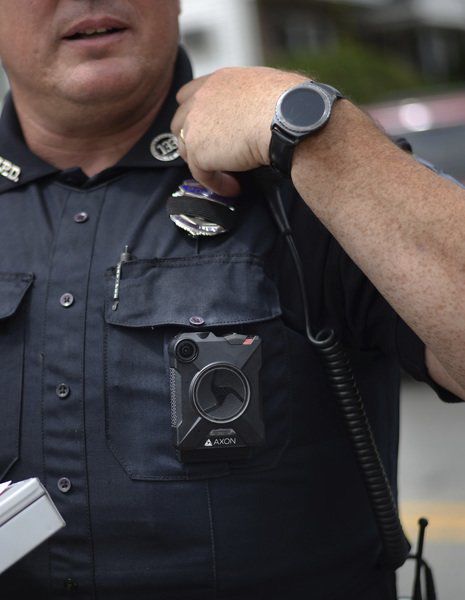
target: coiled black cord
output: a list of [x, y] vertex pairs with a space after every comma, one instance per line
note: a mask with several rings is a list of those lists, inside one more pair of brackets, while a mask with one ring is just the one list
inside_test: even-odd
[[383, 545], [382, 565], [390, 569], [397, 569], [406, 561], [410, 546], [403, 532], [396, 505], [388, 479], [374, 439], [372, 431], [347, 353], [332, 329], [323, 330], [314, 335], [310, 327], [309, 307], [303, 267], [293, 236], [291, 227], [285, 211], [279, 187], [275, 184], [267, 190], [271, 212], [281, 233], [285, 237], [297, 271], [304, 310], [306, 335], [322, 359], [328, 378], [342, 416], [358, 463], [364, 480]]
[[384, 553], [382, 557], [382, 564], [396, 570], [405, 562], [410, 548], [402, 529], [392, 491], [381, 460], [366, 413], [362, 399], [346, 351], [332, 330], [328, 333], [318, 334], [316, 348], [322, 358], [328, 376], [328, 380], [332, 389], [342, 416], [371, 501], [371, 505], [383, 544]]

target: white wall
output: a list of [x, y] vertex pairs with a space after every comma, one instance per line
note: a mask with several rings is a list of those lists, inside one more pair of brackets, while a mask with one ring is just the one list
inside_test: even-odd
[[181, 31], [186, 45], [194, 65], [194, 69], [197, 76], [210, 72], [222, 66], [242, 66], [260, 64], [262, 59], [257, 12], [256, 0], [182, 0]]
[[434, 25], [465, 29], [465, 0], [413, 0], [412, 3], [415, 11], [415, 15], [420, 17], [424, 21]]
[[6, 93], [8, 86], [7, 80], [3, 70], [2, 69], [0, 64], [0, 108], [3, 96]]

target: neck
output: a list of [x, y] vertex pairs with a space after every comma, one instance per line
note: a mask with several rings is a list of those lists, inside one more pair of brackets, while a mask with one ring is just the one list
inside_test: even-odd
[[130, 150], [149, 128], [159, 112], [170, 88], [170, 82], [163, 87], [163, 93], [158, 93], [146, 98], [143, 102], [125, 103], [125, 106], [110, 106], [85, 108], [73, 106], [62, 106], [51, 111], [44, 110], [32, 103], [26, 102], [13, 90], [15, 106], [26, 143], [33, 152], [45, 161], [63, 170], [69, 168], [78, 166], [90, 177], [114, 165]]

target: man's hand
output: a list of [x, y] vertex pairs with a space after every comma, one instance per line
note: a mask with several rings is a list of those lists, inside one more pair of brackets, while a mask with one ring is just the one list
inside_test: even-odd
[[[194, 177], [209, 188], [222, 195], [237, 195], [240, 190], [239, 183], [230, 173], [246, 171], [269, 164], [270, 127], [274, 114], [277, 101], [285, 90], [305, 80], [304, 76], [264, 67], [230, 68], [222, 69], [209, 76], [197, 79], [184, 86], [178, 93], [177, 98], [180, 106], [171, 124], [172, 132], [178, 136], [181, 156], [186, 160]], [[180, 140], [181, 129], [184, 134]]]

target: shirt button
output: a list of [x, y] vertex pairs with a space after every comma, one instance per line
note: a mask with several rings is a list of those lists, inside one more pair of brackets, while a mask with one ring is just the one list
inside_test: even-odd
[[69, 307], [74, 303], [74, 297], [71, 293], [66, 293], [61, 296], [60, 300], [60, 304], [64, 307], [68, 308]]
[[64, 586], [67, 591], [75, 591], [78, 587], [78, 586], [77, 582], [70, 578], [66, 578], [64, 582]]
[[59, 490], [63, 493], [68, 493], [71, 489], [72, 485], [70, 480], [67, 477], [63, 477], [58, 480], [57, 486]]
[[84, 212], [80, 212], [74, 215], [74, 221], [77, 223], [83, 223], [87, 221], [89, 217], [88, 213]]
[[203, 318], [199, 316], [191, 316], [189, 320], [190, 324], [193, 325], [199, 326], [204, 325], [205, 322]]
[[64, 399], [68, 397], [70, 393], [70, 389], [68, 385], [67, 385], [63, 383], [57, 386], [56, 391], [57, 396], [61, 399]]

